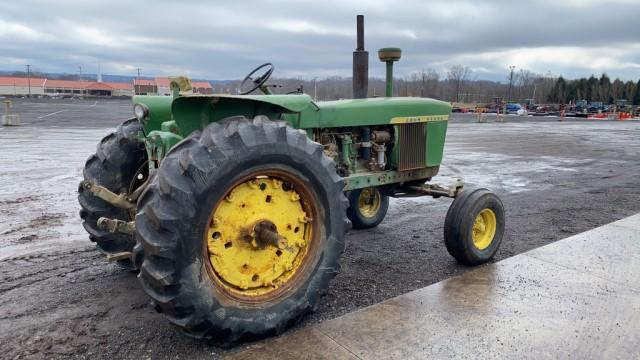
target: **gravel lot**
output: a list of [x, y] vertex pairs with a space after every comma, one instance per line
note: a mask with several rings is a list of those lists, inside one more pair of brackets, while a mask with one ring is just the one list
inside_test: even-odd
[[[2, 358], [212, 358], [242, 349], [248, 345], [226, 350], [185, 337], [153, 309], [133, 274], [106, 262], [89, 241], [80, 224], [75, 193], [85, 159], [93, 152], [97, 141], [131, 114], [131, 102], [122, 100], [31, 100], [17, 99], [14, 110], [22, 116], [23, 126], [0, 128], [0, 323], [0, 353]], [[507, 214], [506, 234], [496, 261], [624, 217], [640, 211], [640, 122], [569, 120], [560, 122], [557, 118], [511, 117], [500, 124], [490, 117], [488, 123], [476, 123], [473, 115], [455, 115], [450, 122], [444, 161], [440, 174], [434, 181], [446, 184], [459, 177], [471, 185], [492, 188], [503, 200]], [[306, 324], [332, 318], [469, 270], [459, 265], [447, 254], [442, 237], [442, 224], [451, 199], [393, 199], [387, 218], [377, 229], [351, 232], [347, 239], [347, 249], [342, 259], [343, 271], [332, 283], [317, 312], [306, 318]]]

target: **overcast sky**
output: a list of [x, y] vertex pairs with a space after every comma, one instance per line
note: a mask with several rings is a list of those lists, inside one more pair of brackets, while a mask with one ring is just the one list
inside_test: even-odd
[[592, 0], [470, 1], [370, 0], [270, 1], [177, 1], [165, 2], [148, 0], [70, 1], [15, 1], [0, 2], [0, 70], [24, 70], [24, 64], [32, 64], [35, 71], [75, 73], [81, 64], [84, 73], [97, 73], [99, 63], [103, 73], [131, 75], [140, 67], [144, 76], [185, 74], [196, 78], [219, 79], [237, 79], [258, 64], [269, 61], [276, 66], [275, 76], [300, 76], [306, 78], [351, 75], [352, 52], [355, 47], [355, 14], [365, 14], [365, 47], [370, 53], [370, 75], [383, 77], [383, 66], [377, 60], [376, 49], [386, 46], [400, 46], [404, 53], [395, 73], [400, 76], [431, 67], [444, 76], [448, 67], [458, 63], [471, 67], [478, 79], [506, 80], [509, 64], [521, 69], [573, 78], [605, 72], [611, 76], [636, 81], [640, 78], [640, 0]]

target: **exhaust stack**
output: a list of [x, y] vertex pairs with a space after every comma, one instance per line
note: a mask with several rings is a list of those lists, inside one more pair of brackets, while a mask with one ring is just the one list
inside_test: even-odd
[[364, 48], [364, 15], [357, 15], [357, 46], [353, 54], [353, 74], [352, 78], [353, 96], [354, 99], [361, 98], [366, 98], [368, 93], [368, 53]]

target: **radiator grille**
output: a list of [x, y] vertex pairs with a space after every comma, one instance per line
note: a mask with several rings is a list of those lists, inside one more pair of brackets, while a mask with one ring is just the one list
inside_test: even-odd
[[411, 123], [399, 125], [397, 126], [399, 143], [399, 149], [398, 170], [401, 171], [416, 169], [426, 167], [426, 122], [421, 122], [419, 123]]

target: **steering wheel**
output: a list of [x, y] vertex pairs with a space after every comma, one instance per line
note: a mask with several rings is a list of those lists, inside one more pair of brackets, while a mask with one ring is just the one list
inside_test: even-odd
[[[268, 79], [271, 75], [275, 67], [270, 63], [264, 63], [251, 71], [243, 80], [239, 88], [240, 89], [239, 94], [242, 95], [246, 95], [254, 91], [262, 86]], [[249, 83], [252, 83], [252, 87], [248, 90], [242, 91], [244, 86]], [[258, 73], [262, 68], [266, 68], [263, 73], [253, 79], [254, 74]]]

